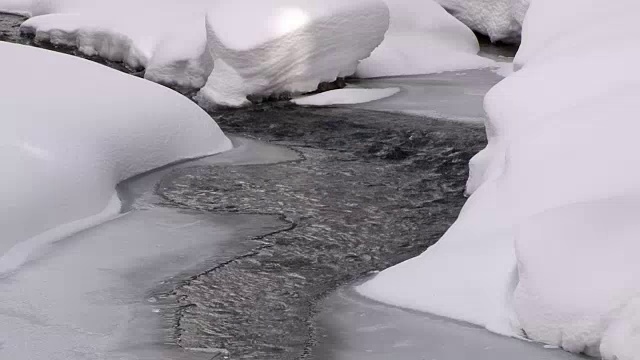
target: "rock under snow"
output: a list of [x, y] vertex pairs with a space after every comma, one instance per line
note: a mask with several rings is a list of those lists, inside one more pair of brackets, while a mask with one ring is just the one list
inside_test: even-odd
[[433, 0], [386, 0], [390, 10], [391, 18], [389, 29], [382, 44], [372, 53], [370, 57], [362, 61], [357, 70], [357, 76], [366, 78], [388, 76], [424, 74], [471, 69], [491, 66], [496, 63], [488, 59], [478, 56], [479, 46], [478, 41], [472, 31], [466, 26], [449, 14], [438, 4]]
[[640, 160], [636, 146], [639, 127], [636, 103], [640, 97], [640, 73], [636, 63], [640, 50], [636, 45], [640, 32], [634, 21], [640, 5], [632, 0], [609, 2], [594, 0], [535, 0], [532, 4], [524, 24], [523, 43], [516, 60], [520, 69], [492, 89], [485, 99], [489, 145], [472, 162], [469, 192], [473, 193], [457, 221], [439, 242], [421, 256], [384, 272], [360, 289], [364, 294], [399, 305], [472, 322], [506, 334], [523, 336], [574, 352], [580, 352], [613, 360], [640, 360], [640, 264], [635, 257], [640, 251], [640, 230], [636, 216], [640, 209], [640, 172], [634, 167]]
[[111, 218], [120, 212], [120, 203], [114, 189], [119, 182], [135, 175], [183, 159], [205, 156], [227, 150], [232, 145], [211, 118], [186, 98], [168, 89], [82, 59], [34, 48], [0, 42], [0, 53], [3, 60], [0, 70], [0, 112], [2, 119], [0, 126], [0, 155], [5, 171], [0, 181], [0, 201], [5, 209], [0, 221], [3, 234], [0, 243], [0, 272], [13, 270], [28, 258], [30, 254], [41, 246]]
[[489, 36], [492, 41], [519, 42], [523, 21], [531, 0], [436, 0], [453, 15], [476, 32]]
[[[352, 1], [334, 0], [277, 0], [257, 2], [250, 0], [218, 2], [211, 7], [207, 17], [207, 24], [209, 49], [214, 61], [214, 68], [205, 86], [198, 95], [198, 101], [204, 108], [218, 105], [229, 106], [241, 106], [248, 103], [247, 96], [267, 97], [273, 94], [288, 93], [294, 94], [315, 91], [321, 82], [331, 82], [354, 73], [359, 61], [367, 57], [382, 41], [389, 25], [389, 11], [383, 0], [356, 0]], [[252, 12], [245, 11], [250, 7]]]

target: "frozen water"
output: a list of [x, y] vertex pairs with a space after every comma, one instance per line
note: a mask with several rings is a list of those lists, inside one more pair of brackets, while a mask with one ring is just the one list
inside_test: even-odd
[[300, 97], [292, 100], [292, 102], [298, 105], [315, 106], [346, 104], [359, 104], [371, 102], [390, 97], [398, 93], [401, 89], [397, 88], [389, 88], [375, 89], [351, 87], [349, 88], [334, 90], [318, 94]]
[[155, 360], [210, 359], [213, 353], [189, 351], [165, 344], [171, 337], [172, 328], [168, 328], [167, 318], [173, 311], [171, 302], [163, 301], [161, 296], [190, 275], [213, 268], [258, 246], [258, 242], [246, 239], [289, 226], [272, 216], [254, 215], [221, 215], [159, 207], [153, 191], [157, 182], [178, 167], [271, 163], [299, 159], [296, 152], [246, 139], [234, 138], [234, 149], [222, 155], [185, 163], [140, 176], [120, 184], [119, 191], [129, 211], [109, 222], [65, 239], [43, 250], [38, 260], [28, 263], [12, 276], [0, 279], [0, 359], [54, 360]]
[[493, 360], [500, 359], [513, 360], [576, 360], [581, 358], [558, 350], [545, 349], [542, 344], [532, 343], [506, 338], [487, 332], [480, 328], [467, 324], [412, 311], [405, 310], [374, 302], [359, 295], [352, 288], [343, 288], [334, 293], [319, 305], [319, 314], [315, 319], [317, 339], [317, 345], [310, 356], [311, 360], [387, 360], [391, 359], [400, 360], [432, 359], [441, 360]]
[[392, 97], [364, 104], [355, 105], [352, 107], [381, 111], [397, 112], [440, 119], [482, 123], [486, 118], [483, 106], [483, 100], [486, 93], [503, 78], [490, 69], [480, 69], [455, 72], [446, 72], [434, 74], [405, 77], [397, 77], [366, 79], [353, 79], [349, 82], [357, 86], [369, 88], [399, 88], [400, 92]]

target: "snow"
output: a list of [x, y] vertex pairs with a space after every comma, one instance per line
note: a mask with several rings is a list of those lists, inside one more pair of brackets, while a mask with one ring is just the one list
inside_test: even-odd
[[603, 3], [595, 0], [537, 0], [532, 3], [524, 24], [523, 45], [516, 59], [516, 71], [491, 90], [485, 100], [489, 146], [472, 160], [468, 191], [472, 194], [456, 222], [439, 242], [422, 255], [384, 272], [358, 289], [364, 294], [389, 303], [474, 323], [506, 335], [522, 336], [570, 351], [611, 359], [635, 360], [640, 358], [640, 281], [640, 265], [634, 257], [640, 250], [636, 215], [640, 208], [640, 173], [632, 165], [638, 162], [637, 134], [640, 129], [636, 118], [640, 84], [636, 61], [640, 53], [635, 45], [640, 32], [634, 24], [634, 15], [640, 8], [637, 2], [630, 0]]
[[[36, 40], [78, 48], [83, 54], [100, 56], [113, 61], [122, 61], [135, 70], [145, 68], [145, 79], [188, 90], [199, 90], [208, 82], [198, 101], [207, 106], [217, 105], [238, 106], [247, 104], [246, 95], [262, 96], [280, 92], [302, 93], [315, 90], [320, 82], [329, 82], [354, 73], [359, 60], [366, 58], [383, 41], [389, 20], [388, 9], [383, 0], [328, 1], [314, 0], [225, 1], [221, 0], [158, 0], [151, 7], [146, 0], [89, 1], [85, 0], [0, 0], [0, 10], [34, 15], [22, 25], [22, 31], [35, 35]], [[205, 17], [211, 19], [207, 29]]]
[[0, 272], [13, 271], [44, 245], [114, 217], [120, 212], [119, 200], [115, 194], [115, 186], [121, 181], [140, 173], [183, 159], [210, 155], [229, 149], [231, 144], [211, 118], [187, 99], [170, 90], [90, 62], [64, 55], [12, 44], [0, 43], [3, 65], [0, 69], [3, 85], [0, 89], [0, 109], [3, 117], [0, 132], [1, 159], [6, 171], [0, 182], [2, 189], [11, 189], [0, 194], [0, 199], [6, 210], [0, 221], [4, 236], [0, 242]]
[[424, 74], [488, 67], [493, 65], [493, 61], [477, 56], [479, 49], [478, 41], [470, 29], [445, 11], [442, 7], [433, 0], [386, 0], [390, 10], [391, 18], [390, 28], [386, 35], [383, 43], [375, 50], [371, 56], [363, 61], [358, 68], [357, 76], [366, 78], [388, 76]]
[[[275, 0], [257, 3], [251, 0], [240, 0], [231, 2], [220, 2], [211, 7], [207, 17], [208, 41], [210, 51], [214, 61], [214, 68], [205, 86], [196, 98], [201, 106], [208, 108], [219, 105], [236, 107], [248, 104], [248, 94], [258, 98], [284, 93], [299, 94], [316, 90], [320, 83], [334, 81], [339, 78], [354, 74], [359, 61], [367, 57], [383, 40], [389, 25], [389, 11], [383, 0], [357, 0], [353, 1], [333, 0]], [[252, 7], [252, 13], [245, 12], [248, 7]]]
[[377, 89], [355, 88], [351, 88], [339, 89], [317, 94], [297, 98], [292, 100], [292, 102], [298, 105], [313, 106], [319, 106], [353, 104], [361, 104], [379, 100], [390, 97], [400, 92], [400, 88], [387, 88]]
[[519, 41], [522, 28], [522, 24], [531, 0], [437, 0], [440, 4], [465, 24], [473, 30], [483, 34], [489, 36], [492, 41], [498, 41], [515, 42]]

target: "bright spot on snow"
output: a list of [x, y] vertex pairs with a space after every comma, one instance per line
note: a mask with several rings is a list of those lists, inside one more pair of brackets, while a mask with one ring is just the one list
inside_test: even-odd
[[283, 34], [293, 31], [305, 25], [309, 20], [309, 16], [302, 10], [298, 8], [285, 8], [281, 9], [278, 15], [277, 26], [278, 31]]
[[26, 142], [22, 142], [21, 147], [23, 150], [37, 158], [42, 159], [46, 159], [50, 157], [50, 155], [48, 151], [41, 148], [35, 146]]

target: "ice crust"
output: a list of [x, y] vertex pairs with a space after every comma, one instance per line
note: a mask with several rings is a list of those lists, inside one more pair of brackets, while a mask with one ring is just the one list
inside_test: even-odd
[[3, 65], [0, 70], [3, 85], [0, 89], [0, 111], [2, 118], [0, 135], [1, 159], [6, 171], [0, 182], [3, 190], [0, 195], [5, 211], [0, 220], [3, 235], [0, 244], [0, 273], [14, 270], [41, 246], [116, 216], [120, 211], [120, 204], [114, 189], [119, 182], [135, 175], [183, 159], [205, 156], [227, 150], [232, 145], [211, 118], [189, 100], [168, 89], [81, 59], [24, 46], [0, 43]]
[[640, 74], [635, 63], [640, 50], [635, 44], [640, 33], [632, 18], [640, 8], [635, 1], [535, 0], [524, 23], [523, 45], [516, 59], [516, 71], [492, 89], [486, 97], [488, 146], [472, 160], [468, 191], [471, 195], [458, 220], [439, 242], [422, 255], [384, 272], [358, 289], [365, 295], [394, 304], [471, 322], [507, 335], [522, 336], [570, 351], [615, 360], [640, 360], [640, 280], [640, 266], [634, 255], [640, 251], [639, 228], [636, 216], [640, 208], [640, 174], [633, 166], [639, 159], [634, 147], [638, 131], [637, 107]]

